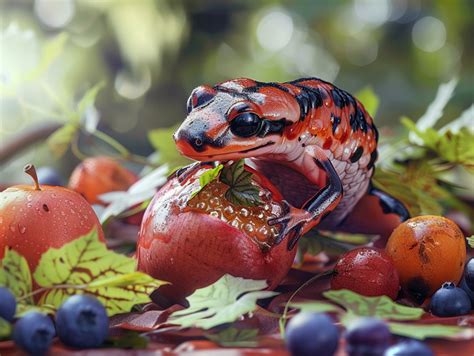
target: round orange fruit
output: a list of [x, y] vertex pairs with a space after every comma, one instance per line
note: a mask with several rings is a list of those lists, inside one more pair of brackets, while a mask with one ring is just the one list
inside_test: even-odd
[[457, 284], [461, 278], [466, 260], [466, 245], [464, 236], [459, 227], [449, 219], [439, 216], [426, 215], [409, 219], [397, 227], [390, 236], [386, 248], [386, 252], [392, 259], [399, 274], [401, 286], [406, 293], [420, 302], [434, 293], [445, 282], [450, 281]]

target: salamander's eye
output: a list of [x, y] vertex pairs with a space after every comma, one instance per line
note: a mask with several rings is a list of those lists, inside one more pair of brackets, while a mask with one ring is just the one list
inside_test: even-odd
[[213, 99], [215, 95], [215, 91], [211, 88], [206, 86], [200, 86], [193, 90], [193, 91], [188, 99], [187, 104], [187, 112], [190, 113], [193, 109], [197, 107], [202, 106], [208, 103]]
[[258, 115], [250, 112], [246, 112], [240, 114], [233, 119], [230, 124], [230, 129], [233, 134], [237, 136], [246, 138], [251, 137], [255, 135], [260, 131], [262, 122]]

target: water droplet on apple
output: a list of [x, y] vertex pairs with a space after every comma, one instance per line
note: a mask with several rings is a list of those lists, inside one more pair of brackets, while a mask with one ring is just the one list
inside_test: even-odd
[[24, 234], [26, 231], [26, 226], [22, 226], [18, 225], [19, 232], [22, 234]]

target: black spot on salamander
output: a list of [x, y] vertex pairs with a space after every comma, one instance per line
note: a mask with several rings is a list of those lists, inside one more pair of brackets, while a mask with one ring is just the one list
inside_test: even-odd
[[364, 114], [362, 110], [358, 107], [356, 112], [357, 122], [360, 129], [365, 133], [367, 133], [368, 129], [368, 125]]
[[298, 137], [298, 141], [301, 142], [301, 137]]
[[338, 107], [341, 108], [345, 106], [344, 98], [343, 98], [338, 89], [334, 88], [331, 92], [331, 95], [333, 99], [334, 104]]
[[302, 145], [303, 148], [307, 146], [306, 145], [304, 142]]
[[359, 126], [357, 122], [356, 115], [354, 113], [350, 113], [349, 117], [349, 121], [351, 128], [353, 132], [356, 132]]
[[375, 150], [371, 153], [370, 158], [370, 160], [367, 166], [367, 170], [369, 170], [373, 167], [378, 156], [378, 154], [377, 150]]
[[311, 110], [322, 106], [323, 102], [323, 96], [321, 92], [318, 88], [315, 88], [303, 85], [297, 84], [293, 84], [300, 89], [299, 94], [295, 96], [295, 100], [296, 99], [300, 107], [300, 120], [303, 121]]
[[363, 153], [364, 149], [360, 145], [352, 155], [351, 154], [350, 161], [353, 163], [357, 162], [361, 157]]
[[341, 122], [341, 118], [332, 114], [331, 117], [332, 128], [332, 132], [334, 135], [337, 128]]

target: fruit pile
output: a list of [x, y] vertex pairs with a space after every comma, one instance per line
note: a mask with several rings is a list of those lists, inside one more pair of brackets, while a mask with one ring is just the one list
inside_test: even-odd
[[[98, 300], [91, 296], [83, 295], [74, 295], [67, 299], [58, 309], [54, 321], [49, 315], [34, 311], [27, 312], [14, 323], [12, 336], [15, 344], [29, 354], [34, 355], [43, 355], [47, 353], [56, 334], [64, 345], [74, 348], [95, 348], [101, 346], [109, 333], [109, 322], [105, 308]], [[9, 289], [0, 286], [0, 317], [9, 322], [13, 322], [17, 307], [15, 297]]]

